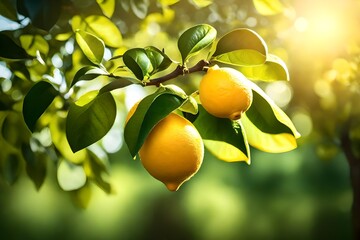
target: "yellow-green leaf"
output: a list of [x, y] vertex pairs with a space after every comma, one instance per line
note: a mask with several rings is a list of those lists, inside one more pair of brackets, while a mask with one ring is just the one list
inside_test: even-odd
[[49, 126], [51, 135], [52, 141], [56, 148], [61, 154], [64, 158], [71, 162], [75, 164], [81, 164], [88, 158], [86, 149], [81, 150], [75, 153], [71, 150], [70, 146], [66, 137], [65, 130], [65, 125], [66, 121], [65, 117], [59, 115], [55, 117], [54, 116]]
[[237, 69], [244, 74], [247, 78], [252, 80], [271, 81], [276, 81], [281, 80], [288, 81], [289, 79], [289, 73], [285, 63], [278, 57], [274, 55], [270, 54], [268, 54], [267, 59], [265, 63], [261, 65], [249, 66], [239, 66]]
[[253, 102], [249, 110], [244, 114], [240, 120], [244, 127], [246, 132], [247, 139], [250, 145], [263, 151], [275, 153], [290, 151], [297, 147], [296, 139], [300, 136], [290, 118], [263, 92], [261, 88], [254, 83], [250, 82], [254, 97]]
[[284, 5], [278, 0], [253, 0], [254, 5], [256, 9], [260, 14], [265, 15], [275, 15], [280, 13], [283, 12], [284, 8]]
[[253, 91], [253, 101], [251, 106], [246, 113], [251, 121], [263, 132], [271, 134], [276, 134], [287, 133], [292, 134], [295, 138], [299, 138], [300, 135], [291, 120], [281, 108], [277, 106], [271, 98], [258, 86], [252, 82], [248, 82]]
[[85, 55], [89, 60], [95, 64], [99, 65], [102, 61], [105, 47], [103, 41], [94, 35], [89, 33], [82, 30], [77, 30], [76, 33], [76, 40], [81, 49]]
[[261, 36], [254, 31], [246, 28], [239, 28], [228, 33], [223, 36], [219, 40], [216, 45], [215, 51], [212, 55], [211, 60], [223, 63], [239, 66], [244, 66], [259, 65], [265, 63], [267, 55], [267, 46], [265, 42], [261, 37]]
[[215, 156], [219, 159], [228, 162], [233, 162], [244, 161], [248, 164], [250, 164], [251, 160], [250, 161], [250, 156], [251, 155], [247, 156], [241, 150], [230, 144], [222, 141], [204, 140], [204, 144], [207, 149]]
[[297, 144], [295, 136], [289, 133], [272, 134], [261, 132], [247, 117], [245, 113], [241, 119], [241, 121], [246, 131], [247, 139], [250, 145], [262, 151], [267, 152], [274, 153], [278, 153], [290, 151], [296, 148]]
[[82, 209], [86, 209], [87, 208], [92, 196], [91, 185], [89, 184], [85, 184], [84, 186], [71, 192], [71, 196], [73, 201], [76, 206], [82, 208]]
[[46, 40], [40, 35], [32, 35], [26, 34], [20, 36], [20, 40], [21, 46], [25, 49], [28, 54], [32, 56], [36, 56], [36, 52], [38, 51], [43, 54], [46, 55], [47, 55], [49, 50], [49, 46]]
[[115, 8], [115, 0], [96, 0], [101, 9], [103, 13], [106, 17], [111, 18], [114, 12]]
[[91, 33], [100, 38], [107, 46], [111, 47], [118, 48], [122, 46], [122, 36], [117, 26], [109, 19], [104, 16], [94, 15], [89, 16], [85, 18], [85, 19], [77, 15], [72, 18], [72, 28], [74, 32], [78, 29]]
[[212, 4], [213, 2], [213, 0], [191, 0], [191, 1], [193, 4], [194, 5], [198, 8], [201, 8], [206, 7]]

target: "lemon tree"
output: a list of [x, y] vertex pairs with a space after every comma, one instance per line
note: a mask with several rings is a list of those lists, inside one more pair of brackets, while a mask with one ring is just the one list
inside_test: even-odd
[[[178, 1], [156, 1], [161, 13], [149, 13], [148, 9], [154, 8], [149, 1], [68, 1], [17, 1], [15, 6], [13, 1], [6, 0], [1, 3], [0, 15], [20, 25], [12, 31], [0, 32], [0, 57], [4, 67], [11, 73], [1, 81], [0, 116], [0, 139], [1, 149], [7, 149], [0, 153], [0, 167], [2, 179], [11, 184], [18, 180], [22, 165], [38, 190], [46, 178], [47, 161], [53, 160], [56, 164], [59, 187], [71, 193], [85, 207], [89, 199], [81, 194], [90, 192], [90, 183], [94, 183], [107, 193], [112, 193], [112, 188], [106, 177], [109, 171], [107, 156], [109, 152], [104, 140], [113, 130], [124, 134], [116, 137], [124, 139], [131, 159], [139, 156], [145, 168], [150, 174], [164, 183], [170, 191], [176, 190], [198, 172], [203, 161], [204, 151], [208, 151], [222, 161], [251, 163], [251, 148], [274, 153], [290, 151], [297, 147], [297, 140], [300, 136], [287, 114], [271, 100], [259, 86], [258, 82], [289, 81], [288, 70], [283, 60], [271, 52], [261, 35], [252, 29], [236, 27], [220, 35], [217, 28], [206, 23], [182, 27], [176, 34], [176, 39], [171, 39], [166, 35], [159, 35], [159, 39], [143, 39], [144, 32], [157, 33], [157, 26], [171, 23], [175, 13], [171, 8]], [[128, 115], [124, 106], [125, 92], [133, 86], [140, 86], [146, 93]], [[197, 8], [206, 8], [211, 1], [190, 1]], [[256, 7], [269, 15], [273, 14], [260, 1], [256, 1]], [[136, 28], [140, 30], [133, 36], [126, 32]], [[118, 124], [127, 115], [126, 124]], [[134, 21], [133, 25], [126, 25], [124, 21]], [[139, 39], [148, 44], [138, 45]], [[63, 9], [73, 9], [66, 13]]]

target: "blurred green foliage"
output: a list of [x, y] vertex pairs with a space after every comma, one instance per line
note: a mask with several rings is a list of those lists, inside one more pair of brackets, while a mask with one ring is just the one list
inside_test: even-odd
[[[359, 116], [357, 104], [359, 97], [358, 59], [359, 37], [356, 30], [360, 3], [354, 0], [310, 1], [291, 0], [278, 2], [271, 8], [260, 9], [265, 1], [235, 1], [231, 0], [213, 1], [131, 1], [96, 1], [74, 0], [69, 2], [76, 5], [85, 15], [104, 14], [112, 19], [120, 31], [125, 48], [115, 49], [116, 53], [121, 54], [128, 48], [154, 45], [160, 49], [165, 48], [169, 57], [179, 57], [175, 46], [178, 35], [182, 30], [199, 23], [208, 23], [215, 27], [221, 35], [237, 27], [249, 27], [260, 33], [272, 51], [284, 59], [289, 68], [290, 82], [260, 84], [267, 94], [289, 114], [302, 136], [299, 148], [289, 153], [271, 154], [254, 151], [251, 166], [242, 163], [227, 163], [216, 160], [207, 152], [203, 167], [190, 184], [174, 194], [166, 191], [160, 183], [154, 181], [145, 172], [138, 161], [124, 161], [132, 158], [121, 140], [115, 139], [119, 142], [110, 153], [109, 159], [93, 159], [86, 163], [91, 174], [94, 164], [103, 167], [103, 173], [107, 172], [106, 166], [111, 165], [111, 175], [86, 184], [85, 188], [64, 194], [58, 187], [56, 176], [57, 167], [53, 164], [54, 152], [39, 151], [40, 155], [34, 158], [47, 165], [47, 180], [37, 193], [34, 189], [34, 185], [25, 175], [24, 171], [16, 172], [16, 176], [5, 176], [10, 183], [17, 177], [21, 179], [11, 187], [0, 181], [1, 225], [1, 236], [10, 239], [181, 239], [352, 239], [350, 211], [352, 200], [352, 194], [346, 160], [339, 146], [338, 132], [350, 118], [354, 127], [351, 132], [355, 151], [359, 149]], [[71, 32], [65, 19], [75, 13], [63, 11], [63, 17], [51, 31], [61, 43], [55, 48], [42, 44], [38, 54], [32, 49], [26, 34], [19, 44], [25, 48], [29, 46], [27, 54], [41, 59], [43, 55], [50, 55], [53, 64], [67, 71], [66, 79], [72, 79], [78, 69], [72, 69], [74, 64], [79, 67], [89, 64], [76, 47], [72, 50], [65, 30]], [[7, 109], [30, 88], [30, 84], [23, 80], [30, 76], [34, 79], [40, 79], [41, 73], [52, 72], [54, 77], [58, 74], [55, 68], [50, 69], [36, 61], [28, 63], [38, 70], [30, 73], [18, 62], [9, 63], [16, 70], [15, 77], [11, 83], [5, 77], [1, 76], [1, 109]], [[137, 98], [144, 95], [143, 90], [131, 87], [126, 93], [119, 93], [117, 97], [121, 101], [120, 108], [125, 109]], [[0, 155], [7, 151], [14, 161], [4, 167], [24, 169], [9, 146]], [[106, 189], [107, 180], [114, 186], [109, 196], [94, 186], [94, 182]], [[45, 132], [34, 140], [34, 146], [42, 147], [37, 143], [50, 134]], [[197, 86], [195, 82], [183, 87], [190, 92]], [[0, 125], [11, 126], [4, 117], [0, 115]], [[8, 134], [10, 143], [19, 144], [22, 140], [13, 138]], [[68, 203], [71, 198], [79, 207], [88, 207], [84, 211]], [[113, 13], [105, 6], [117, 3]], [[7, 132], [16, 131], [26, 132], [24, 128], [15, 130], [5, 128]], [[113, 134], [101, 143], [112, 142]], [[31, 166], [41, 168], [42, 164], [34, 162]], [[14, 19], [10, 9], [7, 18]], [[56, 146], [60, 151], [70, 147]], [[189, 80], [196, 80], [200, 76], [191, 76]], [[43, 182], [40, 174], [35, 182]], [[8, 71], [1, 64], [3, 75]], [[108, 67], [117, 65], [109, 60]], [[49, 28], [39, 22], [39, 27]], [[70, 156], [75, 162], [80, 158]]]

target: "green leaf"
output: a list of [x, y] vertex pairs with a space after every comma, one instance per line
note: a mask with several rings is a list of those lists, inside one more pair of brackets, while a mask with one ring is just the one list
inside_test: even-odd
[[92, 189], [90, 184], [86, 183], [85, 185], [78, 189], [73, 190], [70, 194], [71, 194], [72, 200], [75, 205], [76, 206], [80, 208], [85, 209], [87, 208], [92, 196]]
[[29, 55], [33, 56], [37, 56], [37, 51], [45, 55], [47, 55], [49, 50], [49, 46], [46, 40], [40, 35], [30, 35], [26, 34], [20, 36], [20, 40], [22, 47], [26, 50]]
[[19, 154], [16, 152], [9, 151], [8, 153], [3, 154], [1, 160], [2, 160], [2, 164], [1, 169], [2, 167], [2, 173], [7, 183], [10, 185], [14, 184], [17, 180], [19, 178], [21, 169], [21, 162], [22, 160]]
[[93, 66], [85, 66], [78, 70], [74, 77], [72, 82], [71, 83], [70, 87], [74, 86], [76, 83], [82, 80], [86, 80], [86, 81], [95, 79], [97, 77], [101, 75], [108, 75], [108, 73], [104, 70], [100, 68]]
[[186, 101], [184, 101], [184, 102], [179, 108], [180, 111], [193, 114], [194, 115], [196, 115], [198, 112], [198, 105], [195, 98], [191, 96], [190, 95]]
[[103, 175], [108, 173], [107, 169], [103, 161], [94, 153], [90, 151], [89, 152], [89, 157], [85, 163], [84, 164], [84, 168], [86, 171], [88, 178], [92, 180], [96, 183], [96, 185], [100, 187], [103, 191], [110, 194], [112, 189], [111, 186], [107, 181], [103, 179]]
[[284, 7], [282, 3], [278, 0], [253, 0], [254, 5], [257, 11], [262, 15], [267, 15], [265, 16], [271, 15], [275, 15], [280, 13], [284, 11]]
[[157, 72], [167, 69], [171, 65], [172, 61], [166, 54], [162, 52], [158, 49], [152, 46], [144, 48], [135, 48], [127, 50], [124, 54], [123, 57], [124, 64], [131, 70], [138, 79], [143, 80], [149, 77]]
[[136, 16], [141, 19], [144, 19], [146, 17], [150, 3], [149, 0], [131, 0], [130, 3], [130, 5], [131, 9]]
[[21, 59], [25, 59], [29, 58], [29, 56], [24, 49], [17, 45], [11, 38], [6, 35], [2, 33], [0, 33], [0, 56], [1, 58], [18, 60]]
[[251, 66], [247, 66], [237, 67], [237, 69], [245, 75], [248, 79], [252, 80], [269, 81], [267, 82], [282, 80], [288, 81], [289, 79], [289, 73], [285, 63], [278, 57], [274, 55], [269, 54], [265, 63], [261, 65]]
[[273, 100], [268, 97], [264, 91], [253, 82], [249, 82], [250, 85], [253, 91], [253, 100], [252, 104], [246, 113], [247, 117], [262, 131], [266, 133], [274, 134], [283, 133], [289, 133], [297, 138], [301, 136], [296, 129], [294, 125], [288, 116], [275, 104]]
[[165, 89], [166, 90], [161, 90], [149, 95], [142, 100], [140, 102], [136, 110], [132, 116], [127, 123], [125, 127], [124, 133], [125, 141], [132, 156], [135, 157], [145, 140], [148, 135], [153, 128], [158, 122], [180, 106], [186, 100], [181, 97], [170, 91]]
[[61, 160], [58, 167], [57, 172], [57, 176], [58, 182], [61, 188], [66, 191], [72, 191], [80, 188], [84, 186], [86, 183], [87, 178], [84, 170], [83, 166], [73, 164], [65, 160]]
[[[286, 125], [278, 120], [276, 116], [272, 105], [264, 98], [260, 94], [253, 90], [253, 100], [252, 104], [246, 113], [247, 117], [263, 132], [273, 134], [284, 133], [288, 133], [293, 134], [292, 130]], [[275, 111], [280, 111], [277, 107]]]
[[[203, 142], [210, 152], [222, 160], [230, 162], [239, 161], [245, 161], [250, 164], [250, 152], [248, 144], [244, 130], [241, 124], [232, 121], [228, 119], [220, 118], [215, 117], [210, 114], [199, 104], [199, 113], [194, 122], [193, 123], [199, 132], [202, 138], [206, 141]], [[185, 115], [190, 121], [193, 116], [187, 114]]]
[[120, 4], [124, 11], [125, 10], [127, 13], [130, 9], [130, 0], [123, 0], [119, 2]]
[[38, 1], [30, 0], [17, 0], [17, 6], [18, 12], [22, 15], [30, 18], [33, 25], [38, 28], [48, 31], [55, 25], [60, 15], [61, 11], [61, 1], [57, 0], [42, 0]]
[[87, 150], [85, 149], [80, 150], [75, 153], [72, 150], [67, 139], [66, 132], [66, 118], [61, 114], [57, 114], [59, 115], [54, 116], [52, 120], [49, 125], [49, 127], [51, 135], [52, 142], [58, 152], [68, 161], [75, 164], [82, 164], [88, 157]]
[[178, 48], [180, 52], [182, 57], [182, 61], [183, 65], [185, 64], [188, 59], [197, 53], [201, 50], [209, 46], [215, 40], [217, 32], [216, 31], [212, 26], [205, 24], [201, 24], [195, 26], [188, 29], [179, 37], [178, 42]]
[[109, 47], [118, 48], [122, 46], [122, 37], [121, 33], [116, 25], [109, 19], [103, 16], [96, 15], [92, 15], [85, 18], [85, 19], [77, 15], [72, 18], [72, 28], [75, 33], [79, 29], [90, 33], [98, 37]]
[[26, 171], [29, 177], [33, 182], [34, 183], [37, 190], [39, 190], [44, 182], [46, 175], [46, 166], [48, 159], [48, 157], [45, 152], [41, 152], [39, 151], [33, 152], [30, 146], [31, 145], [23, 144], [21, 148], [22, 152], [22, 154], [26, 162]]
[[163, 6], [169, 6], [174, 5], [174, 4], [179, 2], [181, 0], [159, 0], [158, 2]]
[[183, 89], [176, 85], [172, 84], [167, 84], [169, 85], [164, 85], [162, 86], [165, 90], [175, 94], [175, 95], [179, 96], [185, 100], [179, 108], [179, 110], [186, 113], [190, 113], [194, 115], [196, 115], [198, 112], [198, 105], [195, 98], [192, 95], [188, 96]]
[[117, 78], [111, 81], [111, 82], [100, 89], [99, 92], [101, 94], [105, 92], [109, 92], [113, 90], [123, 88], [130, 85], [135, 83], [134, 79], [118, 77]]
[[151, 73], [152, 74], [166, 69], [171, 65], [172, 61], [166, 54], [155, 47], [151, 46], [144, 48], [149, 59], [151, 63], [153, 69]]
[[280, 153], [290, 151], [297, 147], [296, 137], [292, 134], [288, 133], [283, 133], [273, 134], [265, 133], [258, 129], [256, 125], [248, 119], [245, 113], [241, 118], [241, 122], [246, 130], [247, 137], [249, 144], [253, 147], [265, 152], [274, 153]]
[[82, 30], [77, 30], [76, 33], [76, 40], [81, 49], [87, 58], [93, 63], [97, 65], [100, 65], [102, 61], [104, 54], [105, 47], [103, 41], [94, 35], [89, 33]]
[[224, 35], [217, 43], [216, 48], [211, 60], [223, 63], [240, 66], [259, 65], [265, 63], [267, 55], [267, 47], [265, 41], [254, 31], [249, 29], [243, 28], [239, 28]]
[[30, 131], [34, 131], [37, 121], [49, 106], [58, 94], [55, 88], [49, 83], [44, 81], [40, 81], [35, 84], [29, 91], [26, 95], [24, 99], [23, 106], [23, 116], [26, 124], [30, 130]]
[[0, 2], [0, 15], [1, 15], [11, 20], [16, 21], [18, 20], [17, 15], [17, 14], [14, 4], [13, 6], [13, 1], [9, 0], [3, 0], [1, 1]]
[[291, 120], [256, 84], [251, 82], [251, 86], [253, 91], [253, 104], [241, 119], [241, 122], [245, 128], [249, 144], [254, 147], [260, 150], [274, 153], [290, 151], [297, 147], [296, 138], [299, 138], [300, 136]]
[[82, 96], [74, 103], [70, 107], [67, 118], [66, 125], [66, 135], [71, 148], [74, 153], [94, 143], [102, 138], [110, 129], [115, 121], [116, 113], [116, 106], [115, 101], [110, 92], [105, 92], [101, 94], [97, 91], [91, 91]]
[[149, 76], [152, 70], [152, 64], [145, 50], [141, 48], [134, 48], [129, 50], [124, 53], [123, 58], [124, 63], [134, 74], [139, 80], [143, 80], [146, 76]]
[[101, 9], [103, 13], [106, 17], [111, 18], [114, 12], [115, 8], [115, 0], [96, 0]]
[[17, 152], [23, 142], [28, 142], [31, 135], [24, 121], [23, 116], [20, 111], [8, 111], [2, 125], [1, 133], [4, 140], [8, 143], [16, 148]]

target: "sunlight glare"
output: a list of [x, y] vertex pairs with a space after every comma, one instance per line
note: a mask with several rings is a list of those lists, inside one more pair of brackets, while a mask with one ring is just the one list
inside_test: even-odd
[[308, 28], [308, 26], [309, 24], [307, 19], [303, 17], [298, 17], [300, 18], [297, 18], [294, 24], [295, 29], [299, 32], [305, 32]]
[[353, 14], [346, 5], [342, 5], [337, 2], [332, 2], [325, 6], [322, 4], [316, 4], [309, 6], [304, 3], [303, 8], [296, 14], [298, 15], [294, 22], [293, 29], [298, 33], [294, 35], [294, 42], [301, 44], [301, 48], [305, 49], [314, 56], [319, 55], [325, 55], [329, 56], [344, 48], [344, 42], [346, 42], [354, 27], [352, 19]]

